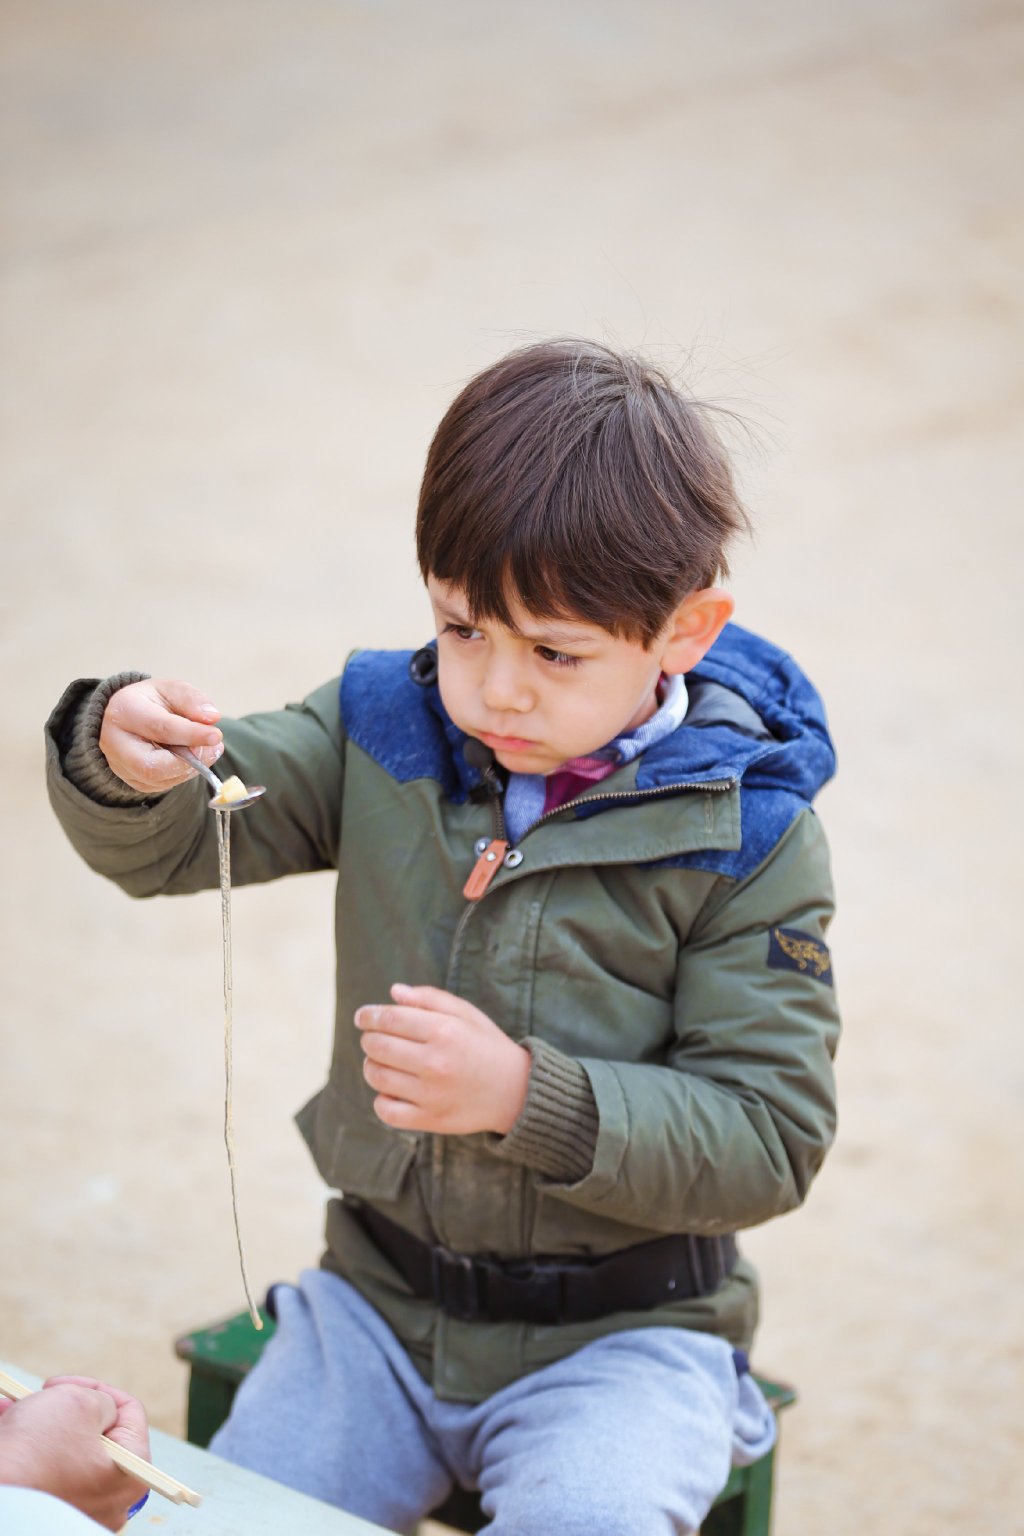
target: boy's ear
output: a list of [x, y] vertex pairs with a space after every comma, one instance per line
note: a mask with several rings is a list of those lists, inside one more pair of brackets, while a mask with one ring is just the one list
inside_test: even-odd
[[735, 606], [733, 596], [721, 588], [706, 588], [691, 594], [681, 602], [670, 619], [666, 631], [661, 662], [662, 671], [668, 675], [684, 673], [696, 666], [711, 647], [732, 615]]

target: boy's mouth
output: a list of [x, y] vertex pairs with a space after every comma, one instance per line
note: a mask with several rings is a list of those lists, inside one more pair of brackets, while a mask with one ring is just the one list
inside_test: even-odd
[[537, 743], [531, 740], [515, 737], [507, 737], [485, 732], [481, 732], [479, 738], [494, 751], [507, 753], [524, 752], [535, 750]]

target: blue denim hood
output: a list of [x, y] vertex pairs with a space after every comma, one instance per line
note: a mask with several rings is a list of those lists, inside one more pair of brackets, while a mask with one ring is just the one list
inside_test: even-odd
[[[639, 758], [635, 784], [638, 794], [653, 789], [727, 783], [740, 785], [743, 849], [734, 854], [686, 855], [671, 861], [741, 875], [764, 857], [800, 811], [807, 807], [835, 770], [835, 756], [819, 694], [786, 652], [739, 626], [730, 623], [699, 666], [686, 676], [691, 703], [684, 723]], [[341, 679], [340, 706], [346, 735], [399, 783], [426, 777], [434, 779], [448, 798], [461, 803], [481, 780], [478, 771], [465, 762], [462, 749], [467, 738], [445, 712], [436, 682], [419, 683], [409, 674], [413, 651], [367, 652], [353, 654]], [[597, 802], [576, 811], [581, 820], [602, 810]]]
[[835, 755], [820, 695], [788, 653], [738, 626], [730, 623], [701, 663], [686, 676], [691, 705], [682, 726], [643, 755], [637, 778], [638, 788], [681, 782], [734, 779], [746, 786], [796, 793], [807, 805], [835, 772]]

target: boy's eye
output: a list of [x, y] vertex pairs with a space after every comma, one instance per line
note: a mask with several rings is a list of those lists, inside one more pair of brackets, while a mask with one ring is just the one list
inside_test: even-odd
[[471, 626], [465, 625], [457, 625], [450, 622], [445, 624], [442, 633], [445, 634], [451, 634], [461, 640], [471, 640], [480, 637], [481, 632]]
[[539, 645], [536, 650], [542, 659], [554, 665], [571, 667], [580, 665], [582, 658], [558, 651], [547, 646]]

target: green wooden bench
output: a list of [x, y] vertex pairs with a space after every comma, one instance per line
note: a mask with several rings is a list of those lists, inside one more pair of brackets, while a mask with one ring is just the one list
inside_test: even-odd
[[[187, 1440], [204, 1448], [227, 1416], [238, 1384], [253, 1366], [276, 1324], [261, 1308], [265, 1328], [258, 1333], [246, 1312], [180, 1337], [175, 1344], [175, 1353], [189, 1365]], [[769, 1536], [776, 1449], [749, 1467], [734, 1469], [702, 1528], [702, 1536]], [[476, 1495], [457, 1488], [448, 1500], [430, 1518], [464, 1532], [477, 1532], [485, 1524]], [[758, 1381], [776, 1414], [796, 1401], [794, 1388], [757, 1376]]]

